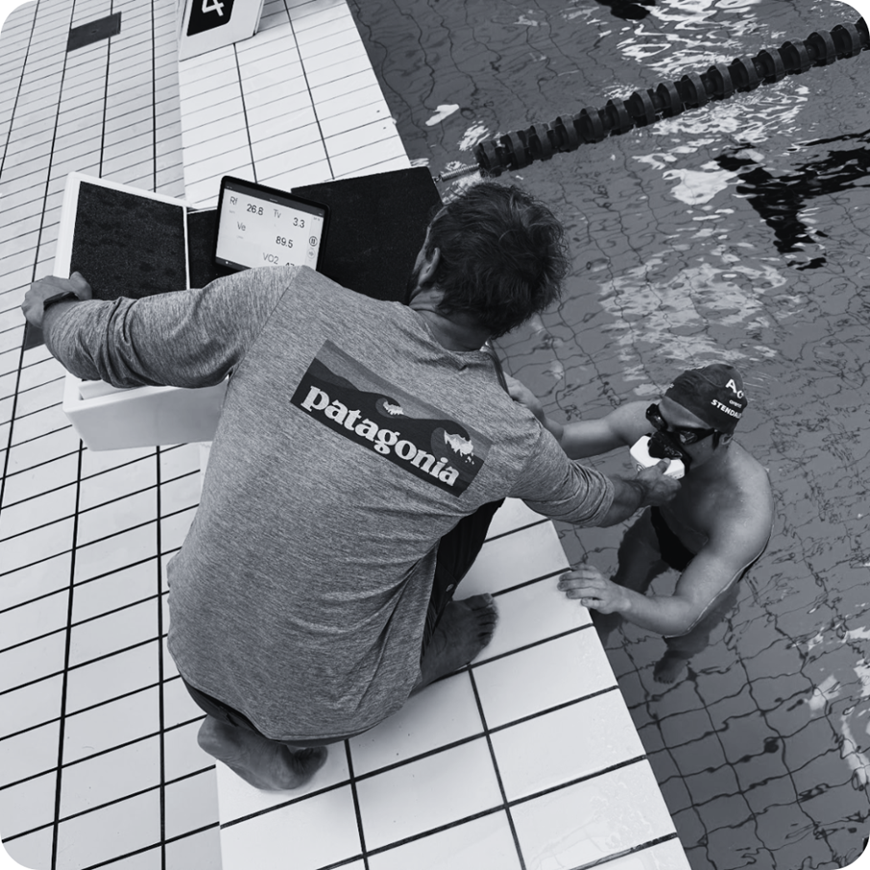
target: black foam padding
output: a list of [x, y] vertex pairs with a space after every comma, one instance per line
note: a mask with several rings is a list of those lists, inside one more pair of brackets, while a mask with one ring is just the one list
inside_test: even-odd
[[68, 52], [87, 46], [120, 33], [121, 27], [121, 11], [70, 29], [68, 36], [67, 51]]
[[[79, 188], [69, 273], [78, 271], [89, 284], [96, 299], [139, 298], [160, 293], [187, 289], [185, 237], [185, 209], [181, 206], [82, 181]], [[24, 350], [43, 343], [42, 331], [28, 324], [25, 330]]]
[[214, 259], [217, 225], [217, 209], [198, 211], [188, 211], [188, 251], [191, 288], [201, 288], [217, 278], [219, 274]]
[[293, 192], [326, 205], [330, 208], [330, 221], [318, 268], [320, 272], [346, 287], [374, 298], [392, 301], [404, 301], [406, 285], [425, 237], [428, 222], [442, 202], [429, 170], [423, 166], [293, 188]]
[[185, 210], [182, 206], [82, 182], [79, 191], [70, 265], [70, 273], [77, 271], [89, 282], [95, 299], [140, 298], [161, 293], [187, 289], [185, 234]]

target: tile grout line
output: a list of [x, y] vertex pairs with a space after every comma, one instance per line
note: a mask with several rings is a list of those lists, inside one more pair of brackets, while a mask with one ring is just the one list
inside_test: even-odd
[[520, 865], [520, 870], [527, 870], [525, 860], [511, 811], [510, 803], [507, 797], [501, 773], [492, 741], [491, 734], [486, 718], [473, 671], [469, 667], [469, 676], [487, 744], [496, 778], [503, 803], [503, 807]]
[[285, 9], [289, 20], [290, 29], [299, 55], [302, 74], [309, 97], [317, 126], [329, 172], [332, 179], [335, 179], [335, 174], [328, 148], [326, 146], [326, 138], [323, 132], [318, 111], [318, 107], [310, 86], [304, 58], [299, 47], [299, 42], [293, 22], [293, 15], [287, 4], [286, 0], [282, 0]]
[[[161, 467], [161, 451], [159, 445], [156, 450], [154, 459], [156, 471], [157, 487], [156, 494], [157, 498], [156, 549], [157, 553], [156, 572], [157, 593], [156, 598], [156, 609], [158, 642], [157, 646], [158, 686], [159, 768], [159, 824], [161, 869], [167, 870], [166, 859], [166, 762], [164, 690], [165, 678], [163, 615], [164, 609], [163, 594], [163, 575], [164, 569], [162, 561], [159, 557], [162, 547], [162, 534]], [[155, 175], [156, 173], [156, 153], [155, 155]]]
[[344, 740], [348, 768], [350, 789], [354, 805], [354, 809], [364, 868], [364, 870], [369, 870], [368, 851], [366, 847], [364, 829], [361, 812], [361, 807], [356, 782], [356, 777], [354, 773], [352, 754], [349, 740]]
[[[239, 60], [237, 44], [233, 42], [232, 46], [233, 52], [233, 58], [235, 62], [235, 69], [238, 79], [244, 125], [250, 157], [253, 179], [256, 183], [258, 179], [250, 128], [245, 100], [245, 91], [243, 83], [242, 71], [242, 67]], [[183, 165], [187, 166], [186, 161]]]
[[[58, 729], [58, 756], [55, 803], [52, 833], [51, 870], [55, 870], [57, 863], [62, 795], [64, 743], [66, 726], [66, 708], [68, 696], [68, 683], [69, 665], [72, 643], [72, 618], [74, 602], [76, 555], [75, 545], [70, 554], [70, 575], [67, 623], [64, 656], [64, 667], [61, 682], [60, 714]], [[74, 546], [78, 527], [78, 516], [73, 520], [72, 539]], [[80, 443], [78, 466], [78, 478], [80, 476], [84, 447]], [[80, 480], [77, 481], [76, 504], [80, 496]]]
[[[22, 59], [15, 99], [11, 110], [9, 128], [6, 139], [6, 145], [0, 165], [0, 174], [5, 164], [7, 155], [12, 142], [15, 115], [23, 83], [28, 60], [30, 56], [40, 7], [40, 0], [36, 0], [31, 20], [27, 48]], [[19, 352], [19, 358], [15, 380], [15, 393], [10, 411], [9, 429], [6, 441], [2, 466], [0, 470], [0, 505], [2, 505], [12, 448], [13, 431], [18, 400], [18, 387], [20, 383], [24, 357], [23, 340]], [[32, 268], [31, 277], [35, 276], [35, 263]], [[55, 138], [57, 124], [55, 119]], [[45, 194], [43, 200], [43, 207], [45, 202]], [[52, 149], [55, 147], [52, 140]]]

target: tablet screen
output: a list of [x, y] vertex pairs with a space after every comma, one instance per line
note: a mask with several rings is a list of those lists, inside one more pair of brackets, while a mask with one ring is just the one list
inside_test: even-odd
[[253, 183], [225, 176], [222, 181], [218, 212], [215, 261], [218, 266], [231, 271], [270, 265], [307, 265], [316, 270], [324, 237], [328, 215], [327, 207], [301, 197]]

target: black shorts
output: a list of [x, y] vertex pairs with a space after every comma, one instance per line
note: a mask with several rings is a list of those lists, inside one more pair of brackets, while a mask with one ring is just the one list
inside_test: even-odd
[[658, 539], [661, 558], [671, 567], [681, 572], [685, 570], [696, 554], [690, 551], [667, 525], [658, 507], [650, 507], [650, 518]]

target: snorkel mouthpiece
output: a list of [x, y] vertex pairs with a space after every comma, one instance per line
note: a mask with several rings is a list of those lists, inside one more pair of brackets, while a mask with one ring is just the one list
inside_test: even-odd
[[651, 456], [658, 459], [680, 459], [688, 469], [692, 459], [682, 450], [664, 433], [660, 431], [656, 431], [651, 436], [648, 445], [648, 451]]

